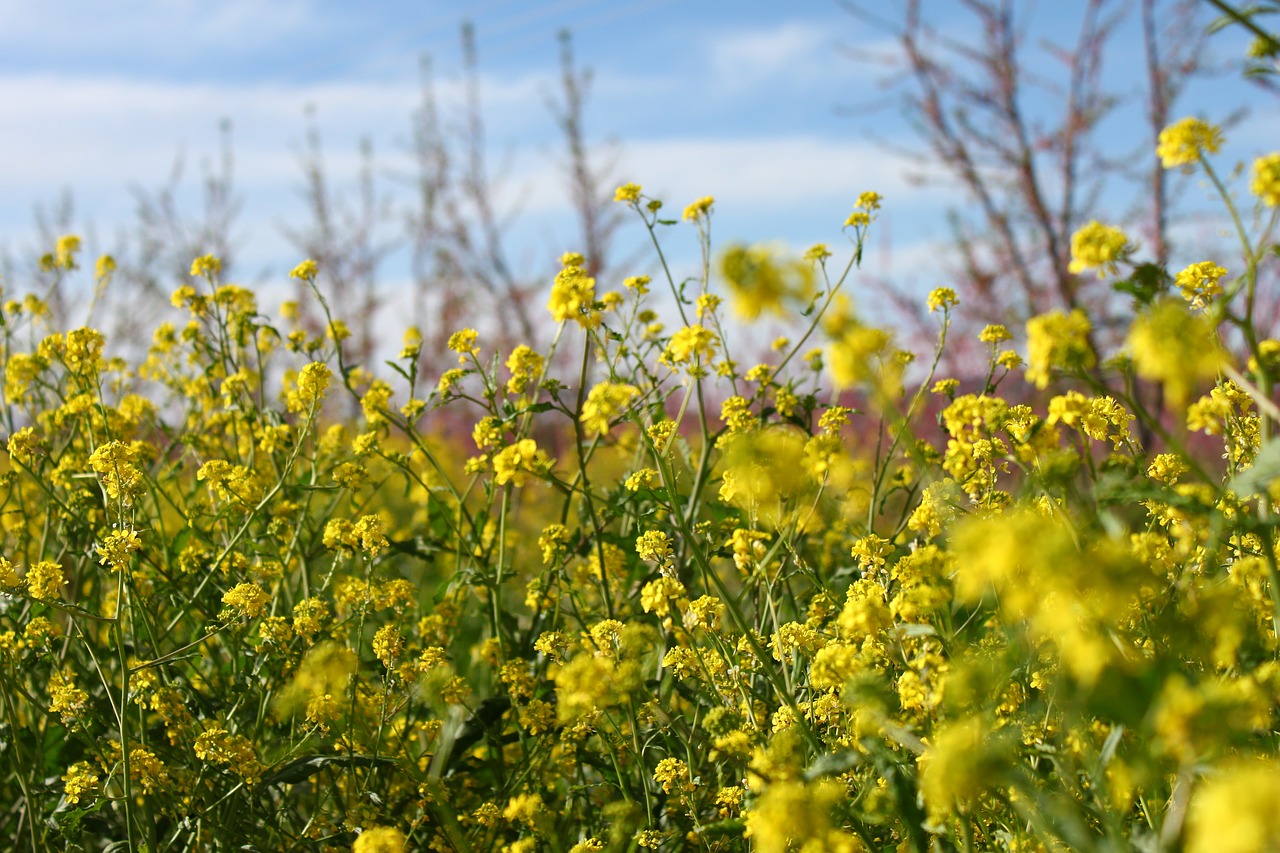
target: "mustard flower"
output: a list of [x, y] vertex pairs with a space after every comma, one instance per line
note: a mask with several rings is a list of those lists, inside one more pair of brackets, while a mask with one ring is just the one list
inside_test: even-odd
[[561, 259], [562, 269], [555, 277], [547, 307], [556, 322], [574, 320], [584, 328], [593, 329], [600, 324], [600, 314], [595, 308], [595, 279], [588, 276], [583, 268], [585, 261], [582, 255], [577, 253], [566, 253]]
[[927, 298], [927, 304], [928, 310], [932, 313], [940, 310], [946, 311], [958, 304], [958, 298], [953, 289], [944, 287], [939, 287], [930, 292]]
[[397, 658], [402, 654], [404, 647], [404, 640], [398, 628], [392, 623], [381, 627], [375, 634], [372, 645], [375, 656], [388, 669], [392, 668]]
[[95, 277], [100, 280], [107, 279], [114, 273], [117, 268], [117, 263], [112, 255], [105, 254], [99, 257], [95, 265]]
[[1091, 326], [1087, 316], [1077, 308], [1069, 314], [1055, 311], [1032, 318], [1027, 324], [1028, 356], [1027, 379], [1035, 383], [1038, 388], [1045, 388], [1049, 382], [1051, 368], [1076, 367], [1088, 369], [1094, 365], [1095, 357], [1088, 339]]
[[670, 366], [685, 364], [707, 363], [715, 357], [720, 342], [715, 333], [699, 324], [695, 324], [678, 330], [671, 338], [661, 357], [662, 362]]
[[529, 474], [540, 476], [546, 474], [551, 468], [553, 464], [545, 452], [538, 448], [534, 439], [526, 438], [506, 447], [493, 457], [494, 482], [498, 485], [512, 483], [518, 486], [523, 484]]
[[58, 239], [55, 250], [54, 263], [58, 268], [69, 271], [76, 268], [76, 253], [81, 249], [81, 238], [76, 235], [64, 235]]
[[1194, 117], [1187, 117], [1163, 129], [1158, 136], [1157, 154], [1160, 158], [1165, 169], [1190, 166], [1196, 163], [1207, 153], [1211, 154], [1219, 151], [1223, 141], [1221, 128]]
[[453, 333], [448, 340], [447, 344], [448, 348], [459, 355], [459, 364], [465, 364], [466, 356], [478, 354], [480, 350], [477, 344], [478, 334], [476, 330], [468, 328]]
[[217, 274], [221, 269], [221, 260], [211, 254], [207, 254], [193, 259], [189, 274], [193, 277], [211, 277]]
[[1261, 200], [1264, 205], [1271, 207], [1280, 207], [1280, 153], [1272, 153], [1258, 158], [1254, 161], [1250, 188], [1251, 192]]
[[310, 281], [314, 279], [318, 271], [318, 266], [316, 262], [310, 258], [299, 263], [290, 273], [290, 277], [306, 281]]
[[994, 346], [1011, 339], [1012, 335], [1004, 325], [995, 324], [985, 326], [979, 336], [979, 340], [984, 343]]
[[966, 810], [986, 791], [998, 785], [1007, 758], [1004, 740], [981, 718], [971, 717], [942, 725], [935, 731], [931, 743], [920, 758], [920, 789], [930, 814], [939, 817], [945, 816], [957, 809]]
[[1182, 292], [1183, 297], [1195, 308], [1203, 308], [1214, 297], [1223, 292], [1219, 281], [1227, 274], [1227, 270], [1209, 260], [1189, 265], [1176, 274], [1175, 282]]
[[303, 367], [296, 377], [294, 390], [289, 392], [286, 398], [286, 404], [289, 412], [306, 412], [316, 408], [323, 399], [332, 375], [330, 368], [324, 362], [313, 362]]
[[682, 217], [685, 221], [695, 220], [709, 216], [710, 212], [715, 200], [713, 196], [706, 196], [696, 200], [685, 208]]
[[66, 582], [62, 567], [57, 563], [50, 561], [39, 561], [28, 568], [25, 578], [28, 595], [37, 600], [50, 601], [63, 598], [63, 588]]
[[1259, 761], [1251, 763], [1238, 762], [1211, 774], [1198, 783], [1192, 795], [1188, 816], [1186, 849], [1188, 853], [1252, 853], [1256, 851], [1280, 849], [1280, 810], [1275, 807], [1280, 801], [1280, 764], [1274, 761]]
[[62, 779], [65, 785], [65, 796], [68, 803], [74, 805], [79, 804], [82, 798], [96, 796], [100, 779], [97, 773], [91, 764], [85, 761], [80, 761], [72, 764]]
[[615, 192], [614, 201], [616, 202], [633, 203], [638, 202], [642, 189], [640, 185], [633, 183], [626, 183], [618, 187]]
[[1225, 358], [1211, 322], [1205, 316], [1192, 314], [1185, 305], [1171, 299], [1164, 299], [1149, 308], [1136, 318], [1129, 331], [1128, 344], [1137, 373], [1144, 378], [1163, 383], [1166, 395], [1175, 406], [1184, 405], [1195, 383], [1215, 377]]
[[241, 615], [247, 618], [253, 618], [262, 614], [269, 599], [268, 593], [255, 583], [239, 583], [222, 596], [222, 603], [239, 611]]
[[108, 566], [115, 571], [121, 571], [129, 560], [129, 555], [140, 550], [142, 546], [141, 541], [136, 532], [130, 529], [121, 529], [110, 532], [96, 547], [100, 557], [99, 561], [100, 565]]
[[605, 435], [610, 431], [611, 422], [621, 414], [640, 393], [639, 389], [632, 385], [603, 382], [592, 388], [583, 404], [580, 419], [587, 434]]
[[1071, 251], [1072, 259], [1069, 264], [1069, 272], [1079, 273], [1089, 269], [1098, 269], [1100, 278], [1108, 274], [1115, 274], [1118, 261], [1122, 260], [1130, 250], [1127, 236], [1119, 229], [1095, 221], [1091, 221], [1074, 233], [1071, 240]]

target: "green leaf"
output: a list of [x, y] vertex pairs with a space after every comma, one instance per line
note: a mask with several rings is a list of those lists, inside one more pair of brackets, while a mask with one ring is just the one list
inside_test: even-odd
[[852, 750], [843, 750], [839, 752], [824, 754], [815, 759], [804, 771], [803, 778], [807, 781], [838, 775], [858, 766], [864, 760], [859, 752]]
[[285, 784], [295, 784], [303, 781], [329, 766], [353, 767], [394, 766], [397, 762], [391, 758], [357, 755], [327, 755], [317, 754], [297, 758], [287, 763], [263, 780], [264, 785]]
[[1264, 493], [1272, 482], [1280, 477], [1280, 440], [1273, 440], [1264, 445], [1255, 458], [1252, 467], [1237, 474], [1228, 481], [1226, 487], [1242, 498]]

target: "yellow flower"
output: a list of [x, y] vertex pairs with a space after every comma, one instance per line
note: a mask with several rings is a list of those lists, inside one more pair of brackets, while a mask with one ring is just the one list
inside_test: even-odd
[[614, 202], [620, 202], [633, 203], [638, 201], [642, 190], [641, 186], [633, 183], [627, 183], [618, 187], [615, 192]]
[[603, 382], [592, 388], [583, 404], [580, 419], [586, 432], [604, 435], [608, 433], [612, 422], [640, 393], [639, 389], [632, 385]]
[[1183, 297], [1196, 308], [1204, 308], [1208, 301], [1222, 292], [1219, 281], [1227, 274], [1227, 270], [1211, 261], [1205, 261], [1189, 265], [1176, 275], [1175, 282], [1181, 289]]
[[701, 325], [695, 324], [681, 329], [673, 335], [661, 357], [662, 363], [670, 365], [705, 363], [713, 359], [718, 349], [718, 339], [715, 333]]
[[307, 259], [297, 265], [290, 273], [290, 277], [306, 281], [313, 280], [317, 274], [318, 268], [317, 263], [313, 260]]
[[963, 809], [974, 803], [986, 791], [998, 785], [1004, 762], [1004, 743], [981, 718], [973, 717], [943, 725], [935, 731], [931, 743], [920, 758], [920, 789], [930, 814], [939, 817], [949, 814], [957, 807]]
[[714, 203], [714, 197], [710, 196], [705, 196], [697, 200], [686, 207], [683, 213], [683, 219], [687, 221], [709, 216], [710, 211]]
[[194, 277], [204, 276], [209, 278], [221, 271], [221, 263], [218, 258], [210, 254], [194, 258], [190, 270], [190, 275]]
[[296, 389], [288, 394], [286, 402], [290, 412], [304, 412], [312, 410], [322, 401], [332, 375], [330, 368], [322, 362], [314, 362], [305, 366], [298, 375], [296, 381]]
[[68, 271], [76, 268], [75, 254], [81, 249], [81, 238], [76, 235], [65, 235], [58, 239], [55, 252], [55, 263], [57, 267]]
[[1157, 153], [1165, 169], [1192, 165], [1198, 162], [1205, 153], [1217, 153], [1223, 141], [1221, 128], [1197, 118], [1187, 117], [1161, 130], [1158, 138]]
[[493, 457], [493, 467], [496, 485], [504, 485], [510, 482], [518, 486], [523, 484], [529, 473], [539, 477], [550, 470], [552, 463], [544, 451], [538, 448], [534, 440], [526, 438], [505, 448]]
[[480, 351], [477, 345], [478, 333], [473, 329], [468, 328], [453, 333], [448, 340], [447, 344], [449, 349], [459, 354], [459, 364], [465, 364], [466, 355], [476, 355]]
[[958, 304], [958, 297], [952, 288], [940, 287], [931, 291], [927, 298], [927, 304], [928, 310], [932, 313], [941, 310], [945, 311]]
[[67, 802], [73, 805], [78, 804], [83, 797], [91, 797], [96, 796], [98, 789], [99, 777], [92, 765], [84, 761], [73, 763], [69, 768], [67, 772], [62, 778], [65, 784], [65, 794]]
[[382, 627], [375, 634], [372, 645], [375, 656], [389, 669], [394, 665], [395, 661], [401, 654], [404, 648], [404, 640], [398, 628], [394, 625], [389, 624]]
[[1178, 406], [1185, 404], [1196, 382], [1214, 378], [1224, 358], [1211, 322], [1202, 315], [1191, 314], [1186, 305], [1172, 299], [1163, 299], [1136, 318], [1129, 331], [1128, 343], [1137, 373], [1144, 378], [1163, 383], [1166, 394], [1172, 404]]
[[1004, 325], [996, 324], [991, 325], [987, 325], [982, 331], [979, 336], [980, 341], [994, 346], [1011, 339], [1012, 335]]
[[1280, 849], [1280, 769], [1280, 763], [1270, 762], [1241, 763], [1213, 773], [1200, 782], [1192, 795], [1188, 818], [1186, 852], [1191, 853], [1256, 853], [1260, 851]]
[[584, 328], [594, 329], [600, 324], [600, 314], [595, 309], [595, 279], [588, 276], [583, 268], [584, 260], [582, 255], [575, 253], [566, 253], [561, 260], [563, 267], [555, 278], [547, 308], [558, 323], [573, 319]]
[[806, 299], [813, 291], [815, 274], [812, 263], [779, 256], [768, 247], [756, 246], [730, 245], [721, 255], [719, 264], [720, 272], [734, 298], [735, 309], [743, 319], [754, 320], [764, 312], [782, 315], [786, 299]]
[[1070, 314], [1054, 311], [1031, 319], [1027, 325], [1028, 353], [1027, 379], [1035, 383], [1038, 388], [1045, 388], [1049, 382], [1051, 369], [1057, 367], [1089, 369], [1095, 364], [1095, 356], [1088, 340], [1091, 325], [1086, 315], [1078, 309], [1074, 309]]
[[110, 254], [104, 254], [98, 258], [95, 267], [95, 277], [98, 279], [106, 279], [114, 273], [117, 267], [115, 259]]
[[1095, 268], [1099, 269], [1099, 277], [1115, 273], [1117, 262], [1123, 259], [1130, 249], [1127, 236], [1119, 229], [1095, 221], [1091, 221], [1073, 234], [1071, 242], [1072, 259], [1069, 264], [1069, 272], [1078, 273]]
[[1280, 153], [1272, 153], [1258, 158], [1254, 161], [1252, 180], [1250, 186], [1251, 192], [1261, 200], [1264, 205], [1271, 207], [1280, 206]]
[[224, 594], [221, 603], [237, 610], [246, 618], [253, 618], [262, 614], [269, 597], [265, 590], [253, 583], [240, 583]]

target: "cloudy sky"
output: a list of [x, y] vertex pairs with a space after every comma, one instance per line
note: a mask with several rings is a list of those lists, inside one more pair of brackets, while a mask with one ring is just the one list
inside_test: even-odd
[[[194, 214], [200, 205], [200, 174], [218, 158], [220, 122], [230, 122], [237, 191], [245, 205], [238, 221], [240, 276], [278, 280], [299, 258], [282, 231], [307, 221], [299, 163], [310, 109], [324, 142], [326, 167], [338, 192], [351, 192], [362, 139], [372, 144], [381, 187], [392, 204], [408, 204], [394, 177], [406, 171], [412, 114], [420, 101], [420, 60], [431, 56], [443, 113], [454, 121], [461, 103], [459, 29], [464, 19], [475, 24], [491, 157], [508, 168], [502, 203], [519, 212], [511, 231], [519, 262], [543, 269], [573, 242], [573, 221], [561, 187], [562, 149], [546, 100], [556, 87], [559, 31], [570, 29], [579, 61], [595, 71], [586, 125], [593, 141], [614, 141], [617, 179], [635, 181], [678, 208], [706, 193], [717, 196], [716, 235], [747, 240], [777, 239], [797, 247], [840, 240], [839, 227], [859, 192], [873, 188], [887, 196], [884, 227], [870, 262], [926, 276], [945, 233], [943, 211], [963, 200], [943, 187], [915, 185], [910, 174], [930, 171], [912, 155], [920, 147], [894, 96], [881, 86], [885, 70], [851, 57], [884, 54], [893, 46], [884, 34], [831, 0], [782, 3], [772, 0], [464, 0], [460, 2], [293, 0], [130, 0], [109, 4], [87, 0], [0, 0], [0, 250], [22, 259], [41, 251], [32, 211], [52, 211], [67, 194], [74, 201], [73, 227], [109, 251], [134, 217], [136, 191], [161, 188], [179, 157], [187, 166], [178, 202]], [[1234, 134], [1230, 156], [1251, 157], [1275, 146], [1274, 100], [1241, 83], [1233, 70], [1188, 92], [1178, 112], [1220, 119], [1239, 106], [1254, 109]], [[1027, 63], [1047, 75], [1057, 73], [1042, 44], [1075, 36], [1079, 3], [1027, 3]], [[1137, 97], [1142, 66], [1135, 28], [1125, 24], [1106, 72], [1120, 93]], [[969, 26], [952, 3], [934, 3], [930, 20], [962, 40]], [[1117, 135], [1138, 133], [1141, 105], [1135, 101], [1113, 119]], [[1240, 38], [1227, 33], [1211, 42], [1211, 52], [1227, 63], [1243, 51]], [[384, 272], [389, 281], [404, 273], [405, 262], [392, 256]], [[621, 234], [622, 243], [639, 248], [642, 235], [635, 228]]]

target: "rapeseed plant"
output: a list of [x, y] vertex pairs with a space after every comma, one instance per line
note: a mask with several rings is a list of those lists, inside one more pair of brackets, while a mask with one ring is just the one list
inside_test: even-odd
[[[6, 460], [0, 473], [0, 713], [0, 782], [0, 833], [18, 849], [139, 850], [439, 851], [1101, 849], [1267, 850], [1280, 843], [1275, 817], [1280, 608], [1274, 443], [1280, 348], [1255, 322], [1259, 271], [1273, 260], [1277, 154], [1258, 160], [1251, 186], [1262, 211], [1252, 232], [1223, 188], [1242, 240], [1240, 265], [1208, 260], [1184, 268], [1133, 313], [1124, 350], [1104, 352], [1085, 308], [1033, 317], [1017, 352], [1017, 329], [987, 325], [975, 376], [936, 376], [960, 300], [945, 286], [923, 300], [938, 322], [933, 353], [907, 353], [846, 294], [885, 199], [863, 192], [844, 226], [847, 255], [821, 243], [794, 261], [762, 247], [734, 247], [716, 258], [709, 238], [714, 199], [698, 199], [673, 223], [636, 183], [615, 191], [661, 248], [660, 229], [692, 226], [702, 254], [699, 275], [670, 287], [672, 315], [663, 318], [645, 275], [600, 294], [583, 255], [566, 252], [549, 293], [550, 336], [496, 352], [480, 329], [458, 328], [445, 345], [459, 362], [437, 376], [420, 376], [423, 333], [408, 329], [391, 378], [349, 361], [342, 318], [330, 316], [315, 261], [293, 269], [325, 315], [323, 327], [301, 328], [296, 307], [276, 327], [247, 290], [223, 283], [218, 257], [198, 257], [171, 301], [186, 317], [163, 324], [136, 365], [108, 357], [113, 345], [93, 329], [51, 330], [35, 296], [4, 303]], [[796, 326], [760, 364], [738, 363], [721, 282], [744, 317], [791, 311]], [[1138, 251], [1119, 230], [1089, 222], [1071, 243], [1075, 269], [1116, 277]], [[1222, 131], [1189, 119], [1160, 135], [1165, 166], [1211, 171]], [[48, 253], [46, 266], [71, 275], [80, 241], [69, 235]], [[468, 419], [458, 435], [438, 429], [446, 408]], [[1222, 444], [1208, 455], [1190, 449], [1193, 431]], [[1168, 412], [1152, 408], [1145, 384], [1159, 383]]]

